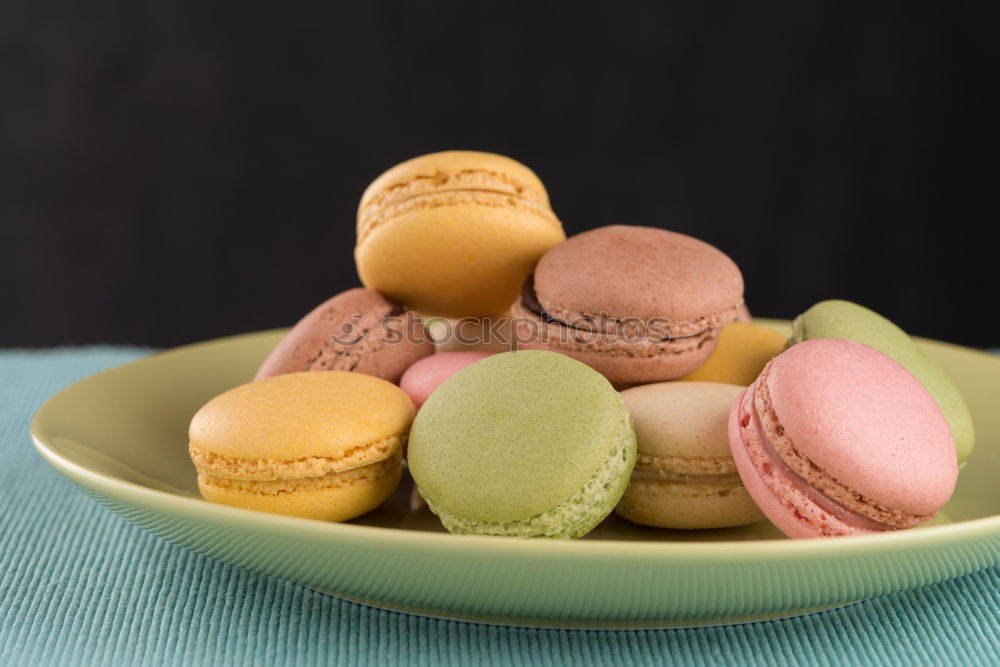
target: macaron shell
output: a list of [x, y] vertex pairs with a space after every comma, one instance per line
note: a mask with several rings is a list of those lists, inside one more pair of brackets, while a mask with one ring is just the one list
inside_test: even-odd
[[603, 312], [614, 318], [665, 318], [678, 322], [694, 320], [740, 306], [743, 295], [743, 277], [736, 264], [717, 248], [687, 235], [650, 227], [615, 225], [592, 230], [575, 235], [550, 251], [540, 260], [534, 274], [534, 289], [540, 304], [551, 314], [561, 318], [566, 313], [599, 315]]
[[[525, 520], [544, 513], [571, 499], [604, 465], [624, 429], [632, 440], [630, 451], [634, 462], [634, 437], [622, 400], [605, 379], [588, 367], [559, 354], [536, 351], [521, 351], [494, 355], [464, 368], [439, 387], [419, 411], [411, 433], [408, 456], [409, 468], [421, 492], [431, 505], [468, 520], [499, 523]], [[607, 511], [618, 501], [611, 498]]]
[[950, 426], [956, 447], [958, 463], [965, 463], [973, 451], [975, 442], [975, 431], [973, 419], [966, 402], [958, 389], [944, 372], [928, 359], [925, 365], [911, 371], [935, 399]]
[[503, 536], [560, 539], [576, 539], [587, 534], [609, 515], [624, 492], [629, 480], [629, 474], [635, 462], [635, 436], [627, 419], [624, 415], [609, 438], [612, 444], [608, 457], [588, 481], [571, 496], [544, 512], [524, 519], [510, 522], [495, 522], [471, 520], [428, 499], [428, 505], [450, 532], [462, 534], [481, 534]]
[[680, 379], [686, 381], [715, 382], [749, 387], [770, 360], [783, 351], [786, 341], [784, 336], [768, 328], [748, 323], [735, 321], [725, 325], [721, 330], [716, 347], [711, 355], [698, 369]]
[[399, 386], [411, 399], [418, 409], [436, 389], [446, 380], [460, 370], [475, 362], [490, 356], [490, 352], [443, 352], [421, 359], [407, 369], [400, 380]]
[[815, 338], [836, 338], [852, 340], [873, 347], [906, 367], [915, 363], [920, 366], [926, 359], [908, 334], [892, 322], [875, 312], [858, 304], [842, 300], [827, 300], [814, 305], [794, 319], [791, 342], [796, 343]]
[[350, 450], [371, 445], [391, 436], [407, 432], [414, 415], [414, 407], [407, 395], [395, 385], [370, 375], [340, 371], [324, 371], [280, 375], [236, 387], [212, 399], [199, 410], [192, 420], [189, 432], [192, 447], [233, 458], [287, 461], [311, 457], [340, 457]]
[[470, 204], [441, 206], [402, 215], [377, 228], [356, 248], [355, 255], [362, 283], [411, 308], [427, 314], [455, 317], [495, 315], [503, 312], [516, 299], [524, 280], [544, 253], [565, 238], [560, 224], [533, 211], [516, 207], [498, 208]]
[[277, 375], [312, 370], [350, 370], [375, 376], [393, 382], [397, 382], [403, 371], [419, 359], [433, 353], [435, 346], [414, 313], [402, 313], [398, 307], [373, 290], [354, 288], [338, 294], [319, 305], [300, 320], [276, 346], [264, 361], [255, 376], [257, 380]]
[[663, 382], [635, 387], [621, 392], [622, 398], [633, 420], [637, 436], [639, 453], [660, 456], [673, 456], [690, 458], [727, 457], [731, 456], [728, 435], [728, 419], [730, 407], [743, 388], [735, 385], [694, 382], [688, 383]]
[[798, 451], [823, 472], [867, 498], [911, 514], [933, 514], [952, 496], [957, 476], [957, 462], [950, 429], [935, 401], [919, 382], [899, 364], [869, 346], [847, 340], [813, 339], [794, 346], [770, 362], [765, 380], [777, 422]]

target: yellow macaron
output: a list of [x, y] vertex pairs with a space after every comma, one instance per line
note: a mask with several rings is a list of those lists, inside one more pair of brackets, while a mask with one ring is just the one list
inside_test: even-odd
[[515, 300], [526, 277], [544, 252], [566, 239], [561, 223], [550, 208], [547, 191], [531, 169], [512, 159], [495, 154], [467, 151], [448, 151], [421, 156], [399, 164], [378, 177], [363, 193], [358, 211], [355, 257], [362, 284], [424, 314], [457, 317], [496, 315], [505, 311]]
[[704, 364], [694, 371], [679, 379], [686, 381], [711, 382], [748, 386], [753, 383], [766, 364], [783, 350], [786, 342], [786, 337], [770, 329], [761, 326], [743, 322], [736, 321], [726, 324], [721, 330], [716, 349]]
[[370, 375], [341, 371], [289, 373], [242, 385], [211, 399], [193, 417], [189, 431], [189, 452], [198, 473], [198, 487], [205, 500], [265, 512], [332, 521], [347, 520], [374, 509], [390, 495], [400, 480], [402, 452], [415, 411], [410, 399], [395, 385]]

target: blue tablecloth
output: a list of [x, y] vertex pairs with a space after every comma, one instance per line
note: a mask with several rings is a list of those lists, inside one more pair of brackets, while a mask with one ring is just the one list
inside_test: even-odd
[[161, 540], [94, 503], [43, 462], [30, 445], [28, 431], [31, 415], [46, 398], [72, 381], [147, 353], [135, 348], [89, 347], [57, 350], [0, 352], [0, 605], [0, 664], [256, 664], [333, 662], [352, 663], [593, 663], [680, 662], [694, 664], [793, 663], [1000, 665], [1000, 567], [993, 567], [955, 580], [804, 617], [735, 626], [680, 630], [611, 632], [514, 629], [427, 619], [374, 609], [328, 597], [296, 585], [217, 562]]

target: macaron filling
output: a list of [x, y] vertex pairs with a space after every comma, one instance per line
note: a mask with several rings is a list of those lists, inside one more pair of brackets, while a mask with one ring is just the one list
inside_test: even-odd
[[428, 194], [452, 191], [483, 191], [519, 197], [542, 203], [547, 202], [547, 197], [543, 191], [516, 178], [511, 174], [491, 169], [466, 167], [452, 171], [440, 171], [436, 169], [432, 172], [414, 176], [383, 188], [361, 203], [361, 218], [372, 215], [371, 211], [387, 205], [395, 205], [404, 201]]
[[361, 204], [358, 219], [358, 241], [359, 245], [377, 228], [394, 219], [417, 210], [459, 205], [475, 205], [496, 208], [524, 208], [551, 222], [561, 229], [561, 224], [549, 207], [547, 197], [544, 192], [526, 185], [508, 175], [486, 169], [463, 169], [449, 173], [439, 173], [417, 176], [407, 181], [390, 186]]
[[278, 470], [273, 479], [237, 479], [199, 471], [198, 481], [199, 485], [220, 490], [260, 495], [278, 495], [286, 493], [300, 492], [347, 487], [362, 482], [373, 482], [398, 475], [401, 469], [402, 451], [397, 451], [388, 458], [366, 465], [338, 472], [330, 472], [323, 475], [297, 478], [290, 476], [285, 470]]
[[294, 460], [238, 458], [215, 453], [193, 445], [189, 445], [189, 454], [199, 473], [227, 479], [250, 481], [268, 481], [320, 477], [369, 465], [391, 457], [402, 450], [406, 437], [406, 433], [397, 433], [371, 443], [352, 448], [332, 456], [311, 456]]
[[240, 458], [222, 455], [190, 444], [189, 453], [198, 473], [199, 485], [217, 490], [262, 495], [276, 495], [293, 492], [340, 488], [361, 482], [372, 482], [398, 475], [401, 468], [402, 450], [406, 440], [406, 432], [400, 432], [371, 443], [346, 450], [335, 456], [311, 456], [293, 460]]
[[431, 511], [438, 515], [442, 523], [450, 532], [470, 534], [575, 539], [584, 535], [609, 514], [615, 503], [604, 503], [605, 498], [611, 496], [619, 497], [626, 487], [634, 461], [630, 455], [635, 441], [635, 434], [626, 417], [620, 424], [619, 433], [608, 456], [590, 479], [575, 492], [569, 499], [542, 513], [520, 520], [501, 522], [493, 522], [461, 518], [450, 513], [430, 498], [424, 497]]
[[637, 456], [637, 461], [631, 477], [631, 481], [646, 481], [685, 484], [742, 485], [732, 457], [714, 457], [696, 458], [645, 454], [640, 452]]
[[600, 350], [602, 354], [632, 357], [651, 357], [663, 354], [678, 354], [701, 348], [708, 341], [716, 338], [720, 328], [737, 317], [742, 301], [719, 313], [693, 320], [678, 322], [662, 317], [655, 321], [643, 322], [637, 319], [570, 311], [542, 303], [535, 289], [533, 275], [525, 280], [521, 296], [512, 311], [515, 317], [528, 317], [536, 319], [541, 327], [550, 327], [549, 340], [559, 348], [583, 352]]
[[768, 368], [755, 383], [740, 396], [738, 414], [740, 439], [754, 470], [764, 484], [804, 523], [817, 526], [823, 535], [857, 534], [911, 527], [927, 521], [929, 516], [908, 514], [887, 508], [876, 501], [854, 492], [828, 474], [797, 450], [782, 428], [771, 403], [766, 384]]

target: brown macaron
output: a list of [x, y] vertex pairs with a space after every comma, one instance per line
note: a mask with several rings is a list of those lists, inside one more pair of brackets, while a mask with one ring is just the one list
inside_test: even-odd
[[526, 282], [521, 297], [510, 310], [519, 347], [560, 351], [593, 367], [616, 384], [644, 383], [678, 378], [698, 368], [714, 351], [720, 327], [737, 317], [743, 305], [743, 278], [736, 264], [716, 247], [689, 236], [656, 228], [616, 225], [596, 229], [573, 236], [544, 255]]
[[320, 304], [298, 322], [268, 355], [255, 376], [256, 380], [277, 375], [312, 370], [331, 370], [354, 371], [396, 382], [408, 366], [434, 352], [434, 344], [422, 325], [419, 317], [388, 300], [376, 291], [363, 288], [354, 288], [341, 293]]

